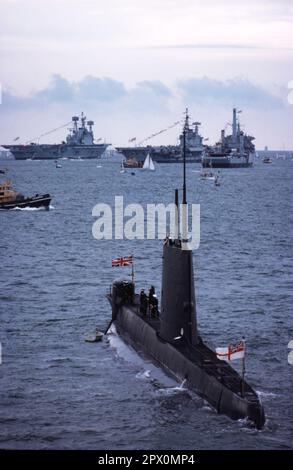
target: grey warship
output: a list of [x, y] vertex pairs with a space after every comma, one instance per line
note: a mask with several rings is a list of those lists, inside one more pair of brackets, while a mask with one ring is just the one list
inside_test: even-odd
[[[183, 136], [182, 132], [179, 137], [179, 145], [143, 146], [142, 145], [125, 147], [116, 147], [116, 150], [121, 153], [127, 159], [125, 160], [137, 161], [139, 165], [143, 163], [148, 153], [153, 161], [159, 163], [175, 163], [182, 162]], [[186, 113], [184, 126], [185, 130], [186, 148], [186, 160], [189, 164], [195, 162], [200, 164], [204, 148], [203, 139], [199, 132], [199, 127], [201, 123], [197, 121], [190, 124], [188, 114]]]
[[202, 164], [203, 167], [223, 168], [245, 168], [253, 166], [253, 161], [255, 154], [255, 147], [253, 143], [254, 137], [244, 133], [241, 129], [239, 118], [237, 118], [237, 114], [241, 112], [234, 108], [233, 110], [232, 134], [225, 136], [225, 130], [221, 130], [221, 140], [213, 146], [207, 147], [203, 153]]
[[86, 122], [86, 116], [82, 113], [80, 119], [77, 115], [72, 117], [72, 127], [69, 128], [69, 134], [67, 135], [66, 140], [59, 144], [47, 144], [31, 143], [23, 145], [3, 145], [4, 148], [10, 151], [16, 160], [25, 160], [29, 159], [34, 160], [55, 160], [60, 158], [79, 159], [87, 159], [100, 158], [106, 149], [111, 144], [99, 143], [94, 143], [94, 139], [93, 128], [94, 122], [90, 120]]
[[[163, 248], [162, 284], [161, 293], [161, 308], [156, 315], [148, 315], [142, 308], [141, 297], [135, 293], [135, 285], [133, 280], [118, 280], [113, 283], [111, 291], [107, 296], [112, 308], [112, 319], [106, 331], [107, 332], [113, 322], [117, 332], [125, 342], [129, 344], [139, 353], [149, 358], [169, 375], [180, 382], [184, 381], [188, 388], [195, 391], [213, 407], [219, 414], [223, 414], [235, 420], [247, 418], [254, 424], [257, 429], [261, 429], [265, 422], [264, 410], [256, 393], [248, 383], [226, 362], [219, 360], [215, 352], [205, 345], [198, 331], [197, 323], [193, 268], [193, 255], [185, 240], [179, 235], [174, 239], [166, 237]], [[187, 204], [186, 194], [185, 163], [185, 146], [183, 141], [184, 176], [183, 181], [183, 204]], [[178, 190], [175, 190], [175, 203], [178, 209]]]

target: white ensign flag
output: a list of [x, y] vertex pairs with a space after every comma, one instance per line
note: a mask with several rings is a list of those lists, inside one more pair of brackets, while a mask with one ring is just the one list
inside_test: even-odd
[[218, 359], [228, 361], [233, 360], [240, 359], [244, 358], [245, 350], [245, 345], [244, 341], [241, 341], [241, 342], [235, 345], [229, 345], [228, 347], [222, 348], [216, 348], [216, 352], [217, 356]]

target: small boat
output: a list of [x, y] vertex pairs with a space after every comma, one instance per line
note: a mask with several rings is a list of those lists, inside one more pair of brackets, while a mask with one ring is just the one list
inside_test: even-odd
[[27, 208], [25, 207], [35, 208], [39, 208], [43, 207], [48, 210], [50, 204], [51, 198], [49, 194], [40, 195], [36, 194], [35, 196], [31, 197], [26, 197], [21, 194], [13, 189], [12, 190], [11, 181], [7, 181], [0, 184], [0, 210], [4, 209]]
[[62, 167], [61, 163], [56, 160], [55, 162], [56, 166], [56, 168], [62, 168]]
[[268, 164], [272, 163], [272, 159], [269, 157], [264, 157], [262, 161], [264, 162], [262, 163], [267, 163]]
[[220, 184], [219, 175], [216, 175], [214, 182], [215, 186], [220, 186]]
[[205, 180], [215, 180], [215, 175], [210, 171], [204, 171], [206, 172], [202, 172], [200, 176], [200, 179]]
[[0, 174], [5, 174], [6, 170], [4, 169], [0, 169]]
[[139, 161], [134, 158], [131, 158], [124, 160], [124, 164], [123, 162], [124, 168], [142, 168], [143, 165], [142, 162]]
[[88, 335], [85, 339], [86, 342], [97, 342], [101, 341], [104, 335], [104, 333], [97, 329], [96, 330], [95, 334], [91, 335]]
[[121, 166], [120, 173], [125, 173], [126, 169], [125, 171], [124, 162], [123, 160], [121, 163]]
[[151, 157], [149, 153], [148, 153], [145, 159], [142, 169], [144, 170], [148, 170], [153, 171], [155, 170], [155, 166]]

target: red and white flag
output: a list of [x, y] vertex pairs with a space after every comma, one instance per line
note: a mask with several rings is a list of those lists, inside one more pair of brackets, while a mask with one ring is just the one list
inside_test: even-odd
[[133, 257], [131, 254], [131, 256], [114, 259], [112, 261], [112, 267], [127, 266], [131, 265], [133, 262]]
[[245, 352], [245, 342], [241, 340], [238, 344], [234, 345], [229, 345], [228, 347], [222, 348], [216, 348], [216, 352], [217, 356], [218, 359], [227, 361], [244, 358]]

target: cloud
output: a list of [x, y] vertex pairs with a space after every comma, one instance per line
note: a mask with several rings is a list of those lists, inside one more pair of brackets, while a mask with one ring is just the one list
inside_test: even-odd
[[188, 44], [169, 44], [161, 45], [145, 46], [141, 46], [141, 49], [152, 50], [199, 50], [203, 49], [212, 50], [244, 50], [242, 51], [251, 50], [261, 51], [272, 50], [277, 50], [292, 51], [293, 47], [281, 47], [262, 45], [257, 44], [225, 43], [192, 43]]
[[143, 81], [138, 83], [137, 85], [140, 90], [148, 90], [150, 93], [164, 97], [170, 97], [172, 93], [171, 92], [168, 87], [158, 80], [154, 81]]
[[43, 101], [55, 102], [58, 101], [69, 101], [73, 99], [75, 91], [73, 85], [59, 74], [53, 74], [51, 81], [47, 88], [40, 91], [31, 97], [34, 102]]
[[282, 99], [270, 93], [261, 87], [243, 78], [236, 78], [223, 81], [213, 79], [206, 77], [201, 78], [192, 78], [178, 81], [178, 89], [186, 103], [210, 104], [214, 103], [218, 104], [244, 106], [251, 108], [278, 108], [283, 106]]
[[195, 44], [189, 43], [191, 44], [177, 44], [146, 46], [141, 47], [144, 49], [164, 50], [181, 49], [245, 49], [253, 49], [258, 50], [269, 49], [268, 47], [256, 45], [252, 44], [252, 45], [247, 44], [217, 43], [193, 43]]
[[54, 74], [50, 82], [47, 87], [41, 90], [24, 97], [17, 96], [11, 91], [3, 91], [3, 108], [10, 109], [39, 108], [45, 105], [64, 104], [71, 103], [77, 107], [84, 105], [89, 106], [92, 104], [110, 104], [127, 106], [132, 110], [151, 110], [166, 106], [168, 100], [172, 95], [171, 90], [164, 84], [158, 80], [138, 82], [133, 88], [127, 90], [123, 82], [107, 77], [102, 78], [91, 76], [87, 76], [78, 82], [71, 82], [58, 74]]
[[76, 93], [78, 97], [86, 99], [91, 99], [101, 101], [112, 101], [120, 98], [126, 95], [127, 92], [123, 83], [119, 81], [109, 78], [99, 78], [91, 76], [86, 76], [77, 86]]
[[53, 105], [63, 105], [68, 104], [77, 109], [96, 107], [107, 109], [112, 112], [116, 108], [123, 108], [129, 112], [140, 112], [144, 113], [166, 111], [170, 105], [171, 100], [178, 99], [181, 103], [190, 104], [237, 106], [243, 106], [254, 109], [280, 108], [284, 105], [282, 99], [272, 94], [261, 87], [243, 78], [236, 78], [223, 81], [213, 79], [208, 77], [183, 79], [177, 82], [173, 90], [158, 80], [147, 80], [138, 82], [134, 87], [127, 89], [123, 82], [107, 77], [102, 78], [91, 76], [87, 76], [77, 82], [72, 82], [55, 73], [46, 88], [23, 97], [17, 96], [11, 90], [3, 91], [3, 101], [2, 108], [7, 110], [40, 109]]

